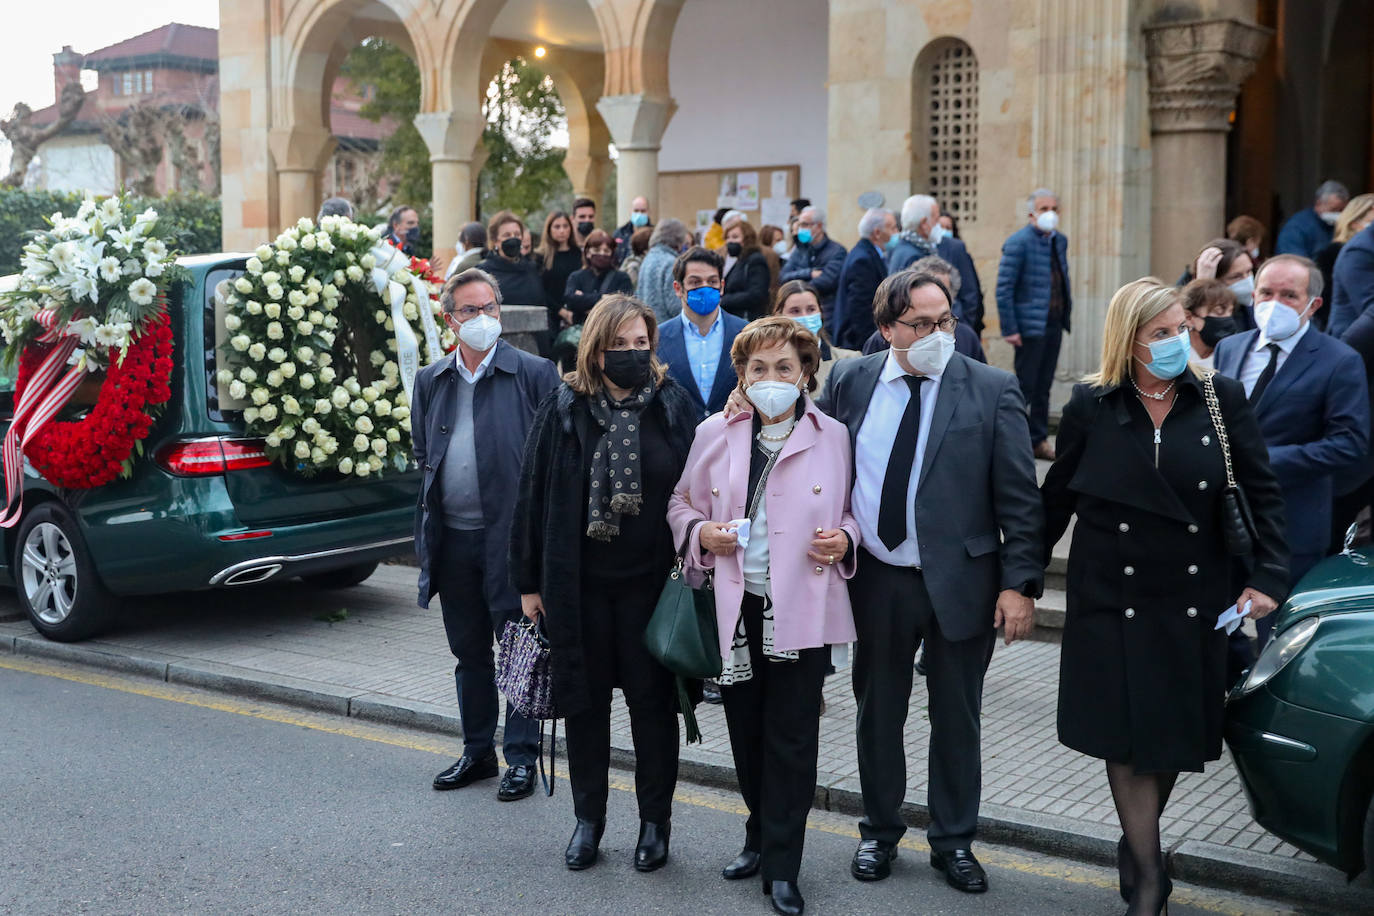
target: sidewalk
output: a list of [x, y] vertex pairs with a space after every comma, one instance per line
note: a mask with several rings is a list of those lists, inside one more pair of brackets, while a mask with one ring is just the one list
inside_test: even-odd
[[[146, 598], [116, 631], [105, 638], [71, 646], [43, 641], [24, 620], [15, 620], [16, 598], [6, 592], [0, 602], [0, 649], [129, 670], [166, 680], [270, 698], [356, 716], [458, 733], [452, 663], [438, 610], [423, 611], [414, 605], [415, 569], [384, 565], [365, 585], [349, 590], [327, 593], [295, 582], [268, 588]], [[1114, 861], [1118, 828], [1102, 763], [1062, 747], [1055, 738], [1058, 644], [1026, 641], [1007, 648], [999, 643], [986, 679], [983, 713], [983, 837], [1105, 862]], [[1161, 825], [1176, 876], [1346, 908], [1374, 900], [1347, 886], [1344, 876], [1273, 837], [1253, 822], [1228, 756], [1199, 774], [1183, 774]], [[855, 703], [846, 670], [825, 682], [826, 712], [822, 720], [817, 806], [858, 813], [860, 797], [854, 734]], [[683, 778], [732, 786], [734, 778], [722, 708], [703, 705], [698, 713], [705, 742], [682, 750]], [[929, 728], [924, 681], [917, 676], [907, 727], [909, 819], [923, 824]], [[612, 720], [612, 744], [624, 753], [631, 749], [628, 714], [617, 699]], [[414, 774], [417, 786], [425, 786], [430, 774]]]

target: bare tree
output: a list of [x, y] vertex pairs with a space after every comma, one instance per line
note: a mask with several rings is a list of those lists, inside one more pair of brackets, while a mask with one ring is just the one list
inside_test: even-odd
[[199, 145], [186, 137], [186, 127], [190, 121], [187, 111], [167, 112], [163, 122], [164, 131], [171, 162], [176, 174], [176, 191], [200, 191], [204, 165]]
[[210, 190], [210, 195], [218, 197], [221, 192], [221, 126], [218, 111], [207, 107], [205, 111], [205, 125], [203, 135], [203, 141], [205, 149], [205, 158], [210, 168], [212, 186]]
[[59, 135], [68, 128], [78, 115], [84, 102], [85, 93], [79, 83], [73, 82], [63, 86], [58, 102], [58, 118], [50, 125], [41, 128], [32, 123], [32, 109], [25, 103], [17, 103], [10, 119], [0, 121], [0, 131], [9, 139], [12, 149], [10, 173], [0, 182], [0, 186], [16, 188], [22, 185], [29, 166], [41, 145]]
[[124, 168], [124, 185], [136, 194], [147, 196], [157, 196], [156, 179], [157, 169], [162, 161], [168, 114], [152, 103], [141, 102], [127, 108], [118, 119], [108, 119], [101, 130], [101, 138], [118, 156]]

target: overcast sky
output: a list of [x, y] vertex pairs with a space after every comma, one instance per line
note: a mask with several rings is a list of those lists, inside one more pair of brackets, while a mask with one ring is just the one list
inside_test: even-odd
[[[68, 44], [79, 53], [88, 53], [175, 21], [192, 25], [218, 27], [219, 0], [140, 0], [134, 3], [115, 3], [108, 0], [53, 0], [48, 3], [24, 3], [25, 11], [10, 18], [18, 27], [6, 35], [5, 52], [0, 55], [0, 114], [7, 118], [17, 102], [24, 101], [36, 110], [55, 102], [52, 56]], [[8, 166], [8, 144], [0, 152], [0, 164]]]

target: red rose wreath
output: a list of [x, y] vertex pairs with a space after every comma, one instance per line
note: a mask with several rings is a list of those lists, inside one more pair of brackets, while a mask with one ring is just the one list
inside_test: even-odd
[[[116, 479], [131, 462], [135, 445], [147, 436], [154, 420], [151, 411], [171, 399], [173, 336], [166, 311], [153, 317], [133, 340], [121, 361], [117, 349], [110, 348], [107, 374], [96, 403], [82, 420], [48, 423], [24, 446], [24, 452], [34, 467], [56, 486], [77, 489], [97, 487]], [[52, 347], [32, 343], [24, 348], [16, 376], [15, 399], [18, 403], [27, 382]]]

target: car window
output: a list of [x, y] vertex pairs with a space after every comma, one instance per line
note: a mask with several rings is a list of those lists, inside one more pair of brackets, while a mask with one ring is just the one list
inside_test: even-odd
[[241, 409], [229, 404], [221, 405], [219, 385], [216, 378], [222, 353], [216, 348], [218, 322], [217, 313], [216, 291], [222, 282], [226, 287], [245, 272], [243, 268], [221, 268], [211, 269], [206, 276], [204, 287], [205, 294], [204, 309], [204, 365], [207, 399], [207, 411], [210, 419], [216, 421], [238, 421], [241, 417]]

